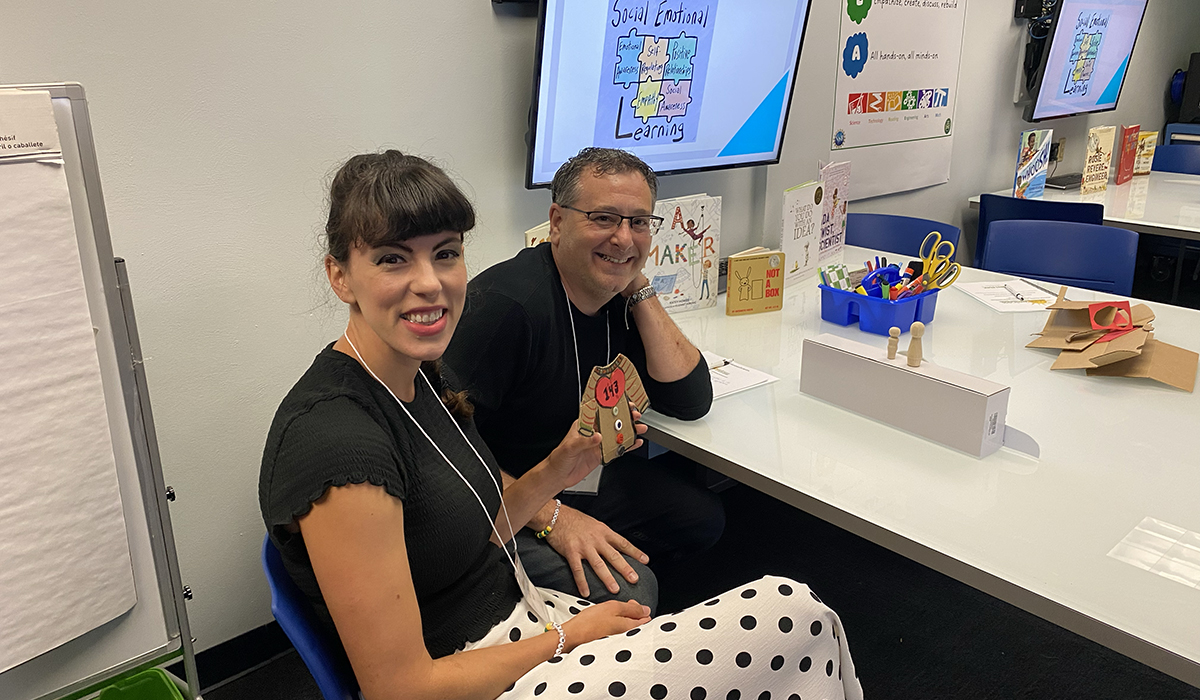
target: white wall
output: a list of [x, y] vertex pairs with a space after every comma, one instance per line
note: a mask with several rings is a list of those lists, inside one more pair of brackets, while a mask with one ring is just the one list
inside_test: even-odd
[[[1018, 55], [1023, 55], [1027, 24], [1013, 19], [1014, 3], [1010, 0], [970, 0], [967, 6], [955, 121], [954, 147], [949, 183], [906, 193], [852, 202], [849, 211], [899, 214], [928, 218], [964, 226], [965, 251], [958, 260], [971, 261], [977, 216], [966, 207], [971, 196], [1012, 186], [1019, 132], [1031, 126], [1021, 119], [1022, 110], [1012, 103]], [[1060, 173], [1081, 172], [1086, 131], [1092, 125], [1140, 123], [1145, 130], [1161, 129], [1164, 121], [1164, 92], [1175, 68], [1186, 68], [1189, 54], [1200, 50], [1200, 3], [1195, 0], [1150, 0], [1117, 110], [1092, 116], [1053, 120], [1038, 128], [1053, 128], [1055, 139], [1065, 136], [1068, 141]], [[768, 169], [767, 208], [772, 221], [781, 209], [782, 190], [815, 177], [817, 159], [828, 159], [840, 34], [840, 3], [832, 0], [815, 0], [808, 30], [781, 163]], [[768, 227], [769, 236], [778, 235]]]
[[[479, 226], [469, 242], [469, 264], [476, 271], [515, 252], [524, 229], [545, 220], [549, 194], [523, 190], [524, 144], [536, 29], [535, 19], [496, 13], [486, 0], [435, 3], [365, 0], [346, 10], [325, 2], [258, 3], [205, 1], [189, 3], [8, 3], [3, 21], [10, 30], [0, 44], [0, 82], [80, 81], [88, 93], [115, 252], [128, 260], [167, 481], [180, 495], [171, 509], [185, 582], [196, 591], [188, 612], [201, 650], [271, 620], [257, 553], [263, 530], [257, 507], [257, 476], [263, 441], [275, 406], [322, 346], [336, 337], [344, 317], [326, 292], [319, 271], [319, 244], [327, 175], [351, 153], [391, 146], [434, 157], [467, 182], [479, 209]], [[1019, 120], [1010, 98], [1016, 34], [1009, 0], [971, 0], [951, 185], [854, 204], [854, 210], [908, 213], [958, 222], [967, 196], [1007, 184]], [[703, 191], [724, 196], [725, 251], [764, 241], [764, 193], [767, 232], [777, 236], [778, 191], [807, 178], [830, 135], [839, 0], [816, 0], [781, 165], [667, 178], [659, 190], [664, 197]], [[1185, 37], [1200, 37], [1196, 0], [1153, 0], [1119, 112], [1098, 121], [1161, 123], [1161, 89], [1171, 69], [1186, 59]], [[1060, 124], [1078, 149], [1085, 124], [1078, 120]]]

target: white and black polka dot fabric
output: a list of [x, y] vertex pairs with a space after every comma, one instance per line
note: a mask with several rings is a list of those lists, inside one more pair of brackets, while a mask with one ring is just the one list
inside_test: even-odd
[[[570, 653], [538, 665], [500, 696], [503, 700], [556, 699], [751, 700], [861, 700], [862, 694], [839, 617], [804, 585], [785, 578], [768, 576], [676, 614], [661, 616], [625, 634], [597, 640], [577, 647]], [[466, 649], [494, 646], [545, 632], [522, 600], [510, 617]], [[555, 621], [565, 622], [589, 603], [559, 592], [539, 588]]]

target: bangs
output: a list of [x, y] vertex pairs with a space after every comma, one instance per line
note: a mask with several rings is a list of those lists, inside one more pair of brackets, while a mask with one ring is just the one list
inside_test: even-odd
[[[383, 153], [354, 156], [337, 174], [331, 187], [331, 206], [327, 232], [330, 236], [330, 252], [340, 261], [350, 246], [378, 247], [397, 244], [415, 237], [447, 231], [463, 234], [475, 227], [475, 212], [470, 202], [454, 182], [439, 168], [418, 157], [388, 151]], [[334, 245], [334, 232], [338, 232], [342, 245]]]

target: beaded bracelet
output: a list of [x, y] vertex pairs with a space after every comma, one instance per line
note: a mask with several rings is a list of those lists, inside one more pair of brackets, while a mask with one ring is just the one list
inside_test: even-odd
[[561, 506], [561, 501], [558, 499], [554, 499], [556, 505], [549, 523], [546, 527], [534, 535], [539, 539], [545, 539], [552, 531], [558, 519]]
[[548, 624], [544, 627], [547, 632], [552, 629], [558, 632], [559, 638], [558, 644], [552, 658], [556, 658], [561, 656], [565, 643], [565, 634], [560, 623], [553, 622]]

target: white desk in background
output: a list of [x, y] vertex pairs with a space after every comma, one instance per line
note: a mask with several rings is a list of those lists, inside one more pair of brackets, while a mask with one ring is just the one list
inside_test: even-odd
[[[1144, 233], [1194, 240], [1200, 240], [1200, 176], [1153, 171], [1149, 176], [1138, 176], [1121, 185], [1110, 184], [1104, 192], [1081, 194], [1079, 189], [1067, 190], [1045, 189], [1044, 201], [1099, 203], [1104, 206], [1104, 224]], [[968, 199], [971, 209], [978, 209], [979, 196]], [[992, 193], [1001, 196], [1012, 196], [1011, 188]]]
[[[786, 291], [783, 312], [727, 318], [722, 298], [714, 308], [674, 316], [684, 333], [698, 346], [779, 377], [780, 381], [718, 400], [704, 419], [688, 423], [650, 412], [646, 417], [652, 440], [845, 529], [1200, 688], [1200, 448], [1200, 393], [1187, 393], [1140, 379], [1088, 377], [1082, 372], [1049, 371], [1057, 352], [1024, 348], [1032, 333], [1042, 328], [1048, 313], [1001, 314], [952, 288], [940, 292], [936, 313], [924, 336], [924, 357], [941, 365], [1012, 386], [1007, 423], [1035, 437], [1042, 452], [1037, 459], [1006, 449], [980, 460], [798, 393], [802, 340], [826, 331], [885, 348], [887, 338], [820, 321], [820, 298], [814, 280]], [[1174, 579], [1109, 555], [1147, 517], [1186, 530], [1180, 549], [1157, 563], [1161, 569], [1179, 557]], [[1182, 347], [1200, 351], [1200, 311], [1153, 303], [1157, 338]], [[920, 410], [921, 397], [879, 397], [907, 410]], [[998, 274], [964, 268], [961, 281], [997, 280]], [[878, 252], [848, 247], [846, 260], [864, 260]], [[1091, 291], [1071, 290], [1070, 299], [1110, 298]]]

